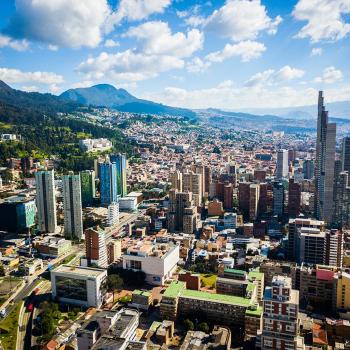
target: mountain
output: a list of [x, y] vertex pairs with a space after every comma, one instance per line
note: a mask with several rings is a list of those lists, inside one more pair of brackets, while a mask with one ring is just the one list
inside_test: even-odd
[[135, 113], [144, 113], [164, 115], [180, 116], [190, 118], [195, 118], [196, 114], [192, 111], [188, 109], [172, 107], [150, 101], [139, 99], [132, 95], [124, 89], [118, 89], [111, 85], [107, 84], [99, 84], [86, 88], [70, 89], [62, 93], [59, 97], [65, 100], [69, 100], [90, 106], [105, 107], [112, 108], [121, 111]]
[[[305, 106], [300, 106], [280, 108], [261, 108], [245, 109], [241, 111], [258, 115], [271, 114], [279, 116], [283, 118], [290, 118], [306, 120], [307, 119], [317, 119], [317, 105], [309, 105]], [[334, 102], [326, 103], [326, 108], [329, 112], [329, 116], [336, 118], [350, 119], [350, 101], [341, 101], [339, 102]]]
[[58, 112], [71, 112], [82, 106], [81, 104], [73, 101], [68, 101], [60, 98], [60, 97], [47, 93], [44, 94], [36, 92], [26, 92], [18, 90], [12, 88], [4, 82], [0, 80], [0, 104], [4, 105], [4, 104], [29, 111], [40, 111], [40, 113], [49, 114], [55, 114]]

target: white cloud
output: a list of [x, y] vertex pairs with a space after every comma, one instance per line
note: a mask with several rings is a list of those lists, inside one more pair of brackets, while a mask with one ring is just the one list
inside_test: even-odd
[[8, 36], [0, 34], [0, 48], [5, 47], [9, 47], [15, 50], [19, 51], [23, 51], [27, 49], [29, 45], [28, 41], [26, 40], [15, 40], [11, 38]]
[[36, 92], [40, 91], [39, 87], [38, 87], [34, 85], [31, 85], [27, 86], [23, 86], [22, 85], [21, 90], [28, 92]]
[[196, 57], [191, 60], [191, 61], [187, 63], [186, 68], [188, 72], [193, 73], [197, 73], [205, 71], [211, 64], [212, 63], [208, 61], [204, 61], [198, 57]]
[[94, 47], [98, 45], [102, 39], [104, 31], [104, 24], [111, 11], [109, 6], [107, 0], [46, 0], [16, 0], [16, 13], [12, 18], [6, 32], [14, 38], [25, 38], [58, 46], [66, 46], [76, 48], [83, 46]]
[[138, 81], [156, 77], [159, 73], [174, 69], [180, 69], [184, 67], [184, 62], [183, 60], [173, 56], [163, 55], [146, 55], [142, 53], [138, 53], [131, 50], [124, 51], [113, 54], [103, 52], [96, 57], [91, 57], [80, 64], [77, 68], [78, 71], [84, 74], [87, 80], [113, 79], [119, 81]]
[[63, 83], [65, 81], [61, 75], [57, 75], [56, 73], [48, 72], [37, 71], [33, 72], [24, 72], [20, 70], [16, 69], [6, 68], [0, 68], [0, 79], [5, 81], [7, 83], [36, 83], [50, 85]]
[[[62, 46], [76, 48], [83, 46], [91, 47], [95, 47], [100, 44], [105, 34], [113, 30], [114, 26], [125, 18], [131, 21], [146, 19], [145, 18], [154, 13], [161, 13], [171, 2], [171, 0], [120, 0], [117, 10], [113, 12], [107, 0], [16, 0], [16, 12], [10, 20], [8, 27], [5, 29], [6, 35], [15, 39], [25, 39], [42, 42], [55, 46]], [[21, 43], [12, 41], [9, 46], [16, 46]]]
[[307, 24], [303, 26], [296, 36], [298, 38], [310, 38], [312, 42], [318, 42], [323, 40], [328, 41], [336, 41], [345, 37], [350, 31], [350, 24], [344, 21], [343, 15], [350, 13], [350, 0], [299, 0], [294, 9], [293, 14], [294, 18], [301, 21], [307, 21]]
[[206, 30], [214, 32], [224, 37], [228, 37], [235, 41], [247, 40], [249, 39], [254, 40], [260, 32], [266, 32], [269, 34], [275, 34], [278, 26], [282, 20], [280, 15], [273, 19], [267, 15], [267, 11], [264, 5], [262, 5], [260, 0], [227, 0], [224, 6], [217, 10], [216, 10], [207, 18], [204, 26]]
[[239, 56], [242, 62], [247, 62], [253, 59], [259, 58], [266, 49], [265, 45], [261, 43], [255, 41], [247, 40], [248, 41], [243, 41], [236, 44], [226, 44], [223, 50], [210, 53], [205, 58], [211, 62], [221, 62], [227, 59], [235, 56]]
[[90, 80], [83, 80], [85, 81], [78, 82], [71, 85], [72, 90], [73, 89], [78, 88], [84, 88], [89, 87], [93, 85], [93, 82]]
[[49, 44], [48, 47], [49, 50], [52, 51], [58, 51], [59, 47], [56, 45]]
[[104, 44], [105, 47], [111, 48], [120, 46], [120, 43], [112, 39], [107, 39]]
[[303, 77], [305, 73], [303, 70], [291, 67], [287, 65], [276, 71], [273, 69], [269, 69], [262, 72], [257, 73], [245, 82], [245, 86], [254, 88], [259, 87], [278, 84], [295, 79]]
[[185, 34], [181, 32], [179, 32], [172, 34], [171, 30], [166, 22], [156, 21], [147, 22], [135, 27], [130, 28], [124, 36], [135, 37], [141, 44], [142, 51], [146, 54], [151, 55], [167, 55], [179, 57], [189, 57], [196, 51], [202, 48], [204, 40], [204, 34], [197, 29], [192, 29]]
[[136, 21], [148, 18], [151, 15], [155, 13], [163, 13], [166, 8], [171, 4], [171, 0], [121, 0], [118, 7], [117, 11], [111, 14], [107, 20], [106, 26], [109, 31], [117, 24], [121, 22], [124, 17], [130, 21]]
[[311, 53], [310, 55], [313, 56], [318, 56], [322, 55], [323, 51], [323, 49], [321, 48], [312, 48]]
[[325, 68], [322, 74], [322, 76], [316, 77], [314, 80], [315, 83], [320, 83], [331, 84], [339, 81], [342, 80], [343, 76], [342, 72], [334, 67], [335, 66], [331, 66], [326, 68]]

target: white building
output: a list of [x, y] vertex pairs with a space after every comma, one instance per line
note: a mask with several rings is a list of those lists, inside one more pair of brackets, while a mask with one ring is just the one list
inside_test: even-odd
[[277, 152], [276, 177], [278, 179], [289, 177], [288, 176], [288, 151], [283, 149], [282, 149]]
[[75, 238], [81, 240], [83, 233], [82, 210], [81, 190], [81, 186], [80, 175], [65, 175], [62, 179], [63, 202], [64, 204], [64, 228], [65, 236], [71, 239]]
[[35, 174], [36, 182], [36, 202], [38, 213], [38, 227], [41, 232], [46, 232], [55, 233], [57, 228], [56, 204], [55, 193], [54, 171], [53, 170], [49, 171], [40, 171]]
[[179, 260], [179, 245], [161, 244], [155, 244], [139, 242], [138, 244], [128, 248], [127, 252], [122, 256], [123, 262], [123, 268], [125, 269], [142, 270], [146, 275], [146, 282], [147, 282], [153, 285], [164, 285], [165, 281], [170, 278], [175, 271]]
[[111, 227], [119, 223], [119, 203], [115, 202], [113, 202], [108, 206], [107, 219], [107, 226]]
[[99, 138], [101, 139], [85, 139], [79, 140], [79, 147], [84, 151], [89, 152], [104, 151], [108, 150], [112, 148], [112, 143], [110, 140], [103, 138]]
[[65, 303], [97, 308], [101, 307], [105, 293], [103, 289], [103, 285], [107, 277], [107, 271], [103, 269], [86, 267], [81, 267], [65, 265], [61, 265], [51, 271], [52, 296], [60, 302]]
[[135, 197], [122, 197], [124, 198], [119, 198], [119, 202], [118, 200], [120, 210], [124, 210], [131, 211], [136, 210], [137, 206], [137, 198]]

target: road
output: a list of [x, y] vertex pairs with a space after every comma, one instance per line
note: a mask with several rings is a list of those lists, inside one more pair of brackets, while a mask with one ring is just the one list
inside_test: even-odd
[[130, 223], [136, 220], [139, 215], [139, 212], [135, 212], [137, 213], [134, 213], [122, 220], [116, 225], [110, 228], [107, 228], [105, 231], [106, 243], [108, 243], [113, 239], [113, 235], [119, 231], [125, 226]]

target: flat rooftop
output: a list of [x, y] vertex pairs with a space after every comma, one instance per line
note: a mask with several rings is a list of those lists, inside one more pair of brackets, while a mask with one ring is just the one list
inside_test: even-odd
[[91, 277], [97, 277], [101, 275], [102, 274], [106, 273], [106, 270], [97, 268], [85, 267], [74, 266], [68, 265], [60, 265], [51, 272], [60, 273], [64, 273], [73, 275], [77, 275]]

